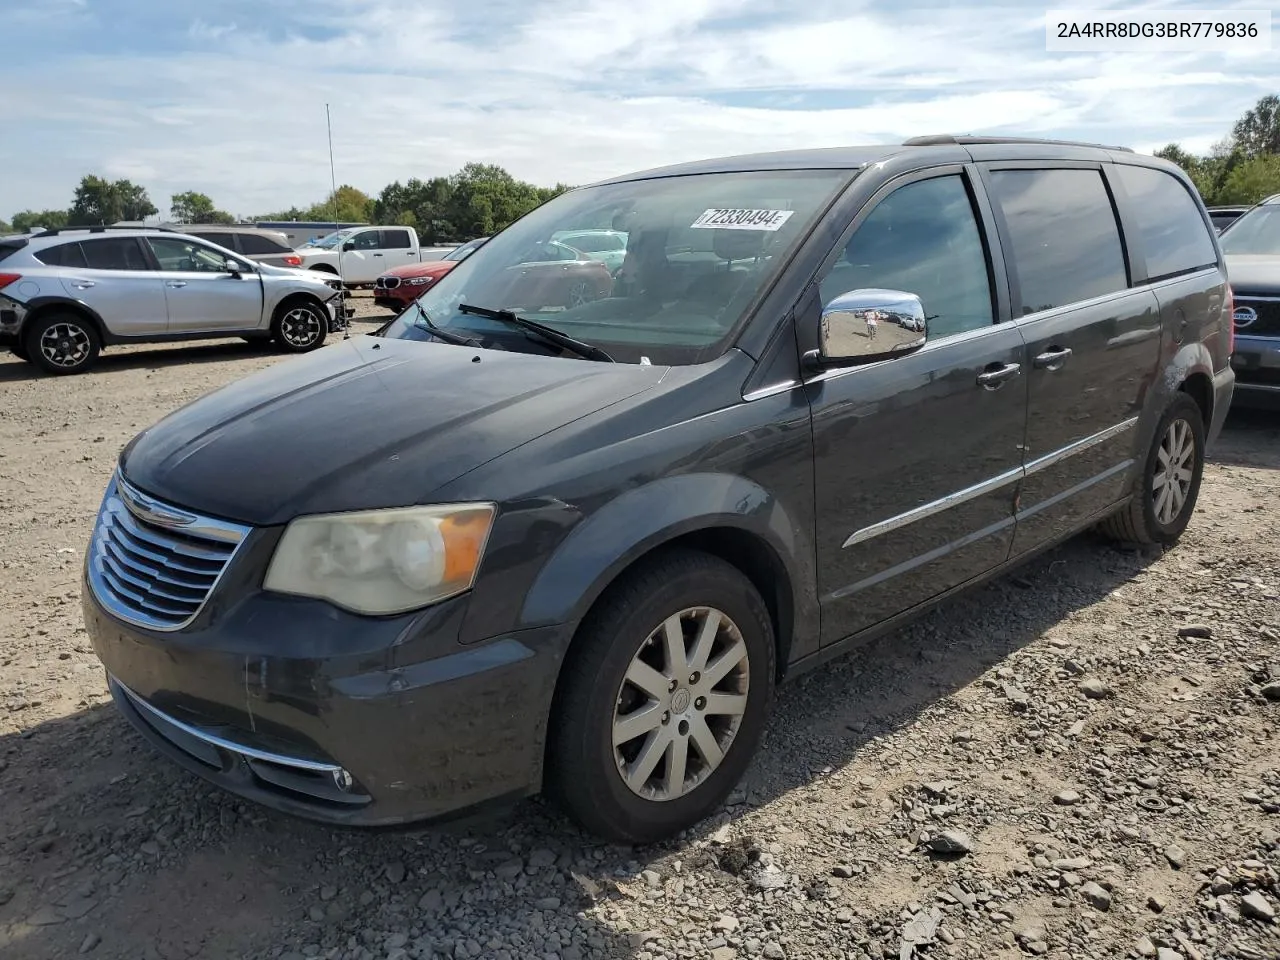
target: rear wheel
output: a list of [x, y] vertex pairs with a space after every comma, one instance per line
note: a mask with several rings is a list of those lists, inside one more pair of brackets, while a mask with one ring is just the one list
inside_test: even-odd
[[24, 335], [23, 346], [29, 359], [44, 371], [54, 375], [68, 375], [82, 372], [92, 365], [101, 350], [100, 338], [92, 324], [76, 313], [62, 312], [47, 315], [30, 324]]
[[322, 345], [328, 330], [329, 319], [324, 310], [316, 303], [303, 301], [294, 301], [283, 304], [277, 311], [272, 325], [272, 335], [277, 345], [286, 352], [300, 353], [315, 349]]
[[1114, 539], [1133, 543], [1170, 545], [1176, 542], [1185, 530], [1194, 512], [1203, 473], [1205, 450], [1205, 430], [1202, 413], [1197, 403], [1185, 393], [1178, 393], [1161, 418], [1145, 462], [1139, 488], [1128, 505], [1100, 525], [1100, 531]]
[[699, 822], [717, 809], [740, 779], [759, 744], [773, 696], [775, 661], [773, 630], [766, 606], [748, 579], [734, 567], [711, 555], [682, 550], [662, 555], [615, 584], [586, 619], [558, 691], [549, 739], [548, 790], [586, 830], [616, 842], [647, 843], [667, 838]]

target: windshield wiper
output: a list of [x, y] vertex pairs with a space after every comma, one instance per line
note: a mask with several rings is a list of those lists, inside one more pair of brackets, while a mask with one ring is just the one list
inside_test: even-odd
[[517, 315], [509, 310], [498, 310], [462, 303], [456, 308], [461, 312], [480, 316], [504, 322], [536, 334], [543, 340], [571, 351], [586, 359], [608, 362], [615, 362], [609, 354], [597, 347], [569, 336], [559, 331], [532, 320]]
[[455, 333], [440, 327], [433, 322], [417, 301], [413, 301], [409, 306], [418, 313], [418, 318], [412, 321], [414, 326], [426, 330], [438, 339], [451, 344], [476, 347], [484, 347], [479, 339]]

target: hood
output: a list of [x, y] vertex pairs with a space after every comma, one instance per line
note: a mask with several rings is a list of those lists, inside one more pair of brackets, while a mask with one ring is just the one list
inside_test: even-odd
[[385, 272], [383, 276], [395, 276], [401, 278], [410, 278], [426, 276], [442, 275], [457, 264], [453, 261], [428, 261], [419, 263], [409, 264], [394, 268]]
[[656, 385], [662, 378], [664, 367], [606, 363], [362, 336], [321, 349], [233, 383], [178, 410], [137, 436], [120, 455], [124, 476], [143, 491], [190, 509], [254, 525], [276, 525], [305, 514], [400, 506], [429, 502], [433, 490], [515, 447]]
[[1256, 255], [1227, 255], [1225, 259], [1229, 283], [1236, 294], [1250, 293], [1280, 296], [1280, 256]]

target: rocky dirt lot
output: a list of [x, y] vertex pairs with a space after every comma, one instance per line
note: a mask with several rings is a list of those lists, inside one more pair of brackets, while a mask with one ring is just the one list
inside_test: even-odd
[[34, 377], [28, 365], [0, 358], [0, 957], [12, 960], [81, 956], [143, 960], [199, 958], [563, 958], [982, 958], [1042, 957], [1276, 960], [1280, 952], [1280, 414], [1234, 414], [1206, 472], [1199, 513], [1182, 544], [1162, 556], [1115, 549], [1087, 535], [851, 657], [817, 671], [783, 692], [760, 758], [725, 813], [678, 842], [647, 850], [599, 846], [536, 801], [490, 819], [396, 833], [341, 832], [278, 816], [223, 795], [156, 758], [110, 708], [102, 675], [80, 623], [78, 573], [94, 513], [119, 447], [173, 407], [281, 358], [238, 342], [109, 351], [92, 374], [64, 380]]

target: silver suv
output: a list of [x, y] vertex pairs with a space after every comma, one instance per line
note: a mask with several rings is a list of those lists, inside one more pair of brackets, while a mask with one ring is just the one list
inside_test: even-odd
[[320, 278], [302, 271], [252, 263], [229, 249], [164, 229], [95, 227], [52, 230], [37, 234], [0, 238], [0, 345], [51, 374], [80, 373], [92, 365], [104, 345], [202, 339], [239, 336], [247, 340], [272, 339], [282, 351], [301, 353], [320, 347], [329, 331], [344, 326], [352, 310], [344, 305], [339, 280]]

